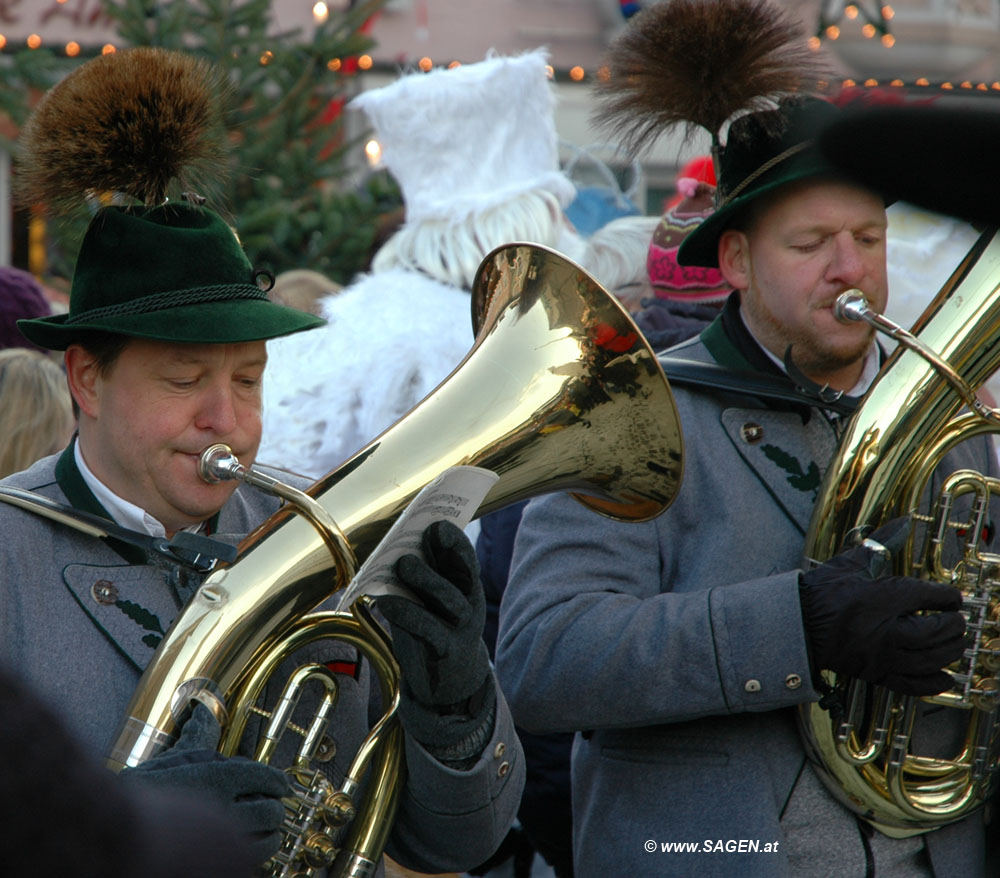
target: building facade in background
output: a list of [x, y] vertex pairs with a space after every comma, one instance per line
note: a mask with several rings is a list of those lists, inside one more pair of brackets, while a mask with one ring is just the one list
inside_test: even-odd
[[[581, 170], [594, 155], [613, 171], [617, 182], [643, 212], [655, 213], [672, 190], [675, 173], [686, 160], [705, 149], [706, 143], [666, 137], [636, 163], [615, 153], [615, 145], [590, 125], [591, 102], [590, 85], [599, 69], [604, 48], [625, 23], [627, 9], [645, 5], [611, 0], [389, 0], [369, 30], [376, 42], [369, 69], [353, 74], [356, 91], [383, 85], [406, 70], [481, 60], [491, 49], [508, 55], [544, 46], [550, 53], [558, 90], [557, 125], [567, 162], [576, 161]], [[1000, 0], [890, 0], [891, 5], [863, 0], [785, 0], [790, 11], [802, 19], [805, 28], [842, 76], [863, 85], [926, 81], [929, 89], [941, 83], [1000, 96]], [[118, 39], [100, 0], [0, 0], [0, 48], [10, 51], [33, 43], [59, 51], [94, 50]], [[300, 28], [307, 32], [324, 8], [313, 0], [272, 0], [274, 32]], [[10, 261], [9, 158], [0, 153], [0, 265]], [[328, 15], [350, 5], [351, 0], [325, 0]], [[349, 114], [350, 124], [363, 125], [360, 114]], [[366, 156], [360, 148], [355, 162], [363, 169]]]

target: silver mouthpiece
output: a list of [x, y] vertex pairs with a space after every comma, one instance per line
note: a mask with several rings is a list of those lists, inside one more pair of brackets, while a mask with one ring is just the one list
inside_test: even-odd
[[197, 468], [199, 476], [207, 483], [212, 484], [240, 477], [241, 464], [228, 445], [220, 443], [208, 447], [200, 455]]
[[857, 289], [850, 289], [839, 295], [834, 304], [833, 310], [835, 318], [842, 323], [855, 322], [862, 322], [866, 320], [866, 316], [871, 313], [867, 298], [863, 292]]

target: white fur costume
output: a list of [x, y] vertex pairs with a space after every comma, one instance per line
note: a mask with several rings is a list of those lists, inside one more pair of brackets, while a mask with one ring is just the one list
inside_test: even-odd
[[340, 293], [322, 301], [328, 326], [268, 342], [269, 362], [264, 385], [264, 438], [258, 458], [263, 462], [274, 462], [314, 479], [322, 476], [409, 410], [447, 376], [473, 344], [468, 293], [411, 271], [398, 269], [365, 276]]
[[491, 250], [504, 244], [527, 241], [559, 249], [573, 259], [583, 258], [584, 241], [567, 229], [563, 213], [576, 191], [559, 169], [557, 141], [553, 117], [554, 94], [546, 73], [547, 55], [540, 50], [514, 58], [493, 57], [474, 65], [407, 75], [388, 86], [361, 94], [353, 103], [366, 111], [382, 144], [384, 161], [400, 184], [406, 208], [406, 222], [376, 255], [371, 271], [321, 303], [329, 325], [268, 343], [269, 361], [264, 380], [264, 433], [259, 459], [318, 479], [393, 423], [438, 385], [473, 346], [469, 293], [476, 269]]

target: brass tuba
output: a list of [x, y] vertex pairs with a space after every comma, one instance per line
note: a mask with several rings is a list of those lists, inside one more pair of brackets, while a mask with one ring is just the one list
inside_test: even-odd
[[[998, 710], [1000, 695], [1000, 555], [988, 551], [981, 538], [991, 498], [1000, 493], [1000, 482], [973, 471], [960, 471], [945, 479], [937, 499], [924, 497], [933, 472], [948, 451], [964, 440], [1000, 429], [1000, 414], [976, 397], [976, 389], [1000, 366], [1000, 235], [991, 229], [982, 235], [917, 322], [911, 335], [868, 309], [856, 290], [843, 294], [838, 302], [841, 319], [864, 320], [901, 342], [846, 427], [836, 455], [825, 474], [806, 539], [804, 564], [820, 562], [864, 538], [870, 529], [902, 515], [910, 515], [913, 523], [907, 546], [894, 561], [897, 573], [952, 583], [961, 588], [968, 635], [965, 657], [948, 669], [955, 687], [925, 701], [955, 707], [965, 719], [964, 741], [950, 754], [919, 753], [912, 743], [922, 706], [921, 700], [823, 671], [842, 710], [829, 711], [816, 702], [800, 708], [799, 717], [804, 743], [825, 784], [842, 803], [889, 835], [906, 836], [957, 821], [982, 805], [994, 787], [1000, 756]], [[950, 565], [943, 547], [960, 544], [964, 553]]]
[[330, 866], [337, 875], [372, 875], [387, 839], [405, 771], [400, 728], [395, 717], [399, 673], [388, 640], [361, 598], [348, 613], [315, 609], [348, 581], [417, 492], [450, 465], [471, 464], [500, 474], [480, 509], [480, 514], [546, 491], [571, 490], [588, 506], [621, 520], [645, 520], [662, 512], [677, 494], [682, 474], [682, 440], [672, 395], [659, 363], [624, 309], [582, 269], [554, 252], [534, 245], [512, 244], [497, 249], [480, 264], [472, 294], [475, 345], [447, 379], [406, 416], [303, 493], [243, 467], [219, 448], [201, 456], [205, 477], [240, 477], [289, 501], [241, 543], [236, 561], [211, 573], [175, 621], [145, 671], [129, 705], [108, 764], [115, 770], [139, 764], [171, 744], [193, 698], [211, 707], [224, 727], [221, 752], [234, 753], [265, 685], [278, 663], [307, 643], [324, 636], [346, 639], [368, 656], [380, 680], [386, 712], [365, 740], [340, 788], [333, 790], [311, 763], [336, 704], [337, 680], [322, 667], [305, 666], [293, 676], [271, 718], [256, 755], [266, 761], [284, 730], [284, 719], [306, 680], [318, 682], [324, 693], [314, 723], [298, 730], [305, 738], [289, 774], [297, 795], [287, 802], [286, 831], [281, 851], [268, 865], [269, 875], [308, 875]]

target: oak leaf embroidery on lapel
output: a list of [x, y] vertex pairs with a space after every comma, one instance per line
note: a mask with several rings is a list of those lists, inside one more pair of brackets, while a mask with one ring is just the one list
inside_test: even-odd
[[803, 470], [801, 462], [793, 455], [771, 444], [761, 445], [761, 450], [766, 457], [787, 473], [787, 481], [794, 488], [805, 493], [811, 493], [815, 500], [821, 480], [820, 471], [815, 461], [810, 461], [807, 469]]
[[164, 636], [165, 632], [158, 617], [147, 609], [131, 601], [121, 599], [114, 602], [115, 606], [134, 622], [150, 633], [143, 636], [142, 642], [151, 649], [156, 649]]

